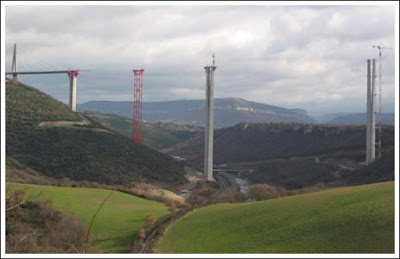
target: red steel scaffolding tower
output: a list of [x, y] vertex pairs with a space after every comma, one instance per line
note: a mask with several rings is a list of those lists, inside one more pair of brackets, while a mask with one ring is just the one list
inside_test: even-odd
[[132, 138], [134, 142], [138, 144], [142, 144], [143, 142], [142, 135], [142, 131], [141, 127], [142, 123], [142, 105], [143, 83], [143, 77], [144, 69], [139, 69], [141, 70], [133, 70], [134, 74], [134, 88], [133, 121], [133, 129]]

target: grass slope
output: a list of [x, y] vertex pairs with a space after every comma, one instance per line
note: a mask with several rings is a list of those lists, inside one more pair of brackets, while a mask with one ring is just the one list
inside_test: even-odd
[[162, 253], [394, 253], [394, 182], [381, 183], [352, 187], [331, 189], [326, 191], [254, 203], [213, 205], [189, 214], [174, 224], [166, 233], [163, 239], [159, 243], [157, 252]]
[[[158, 219], [167, 216], [169, 212], [167, 206], [161, 203], [144, 199], [131, 195], [114, 191], [106, 202], [98, 214], [92, 226], [92, 231], [94, 235], [95, 245], [105, 252], [114, 253], [128, 252], [129, 248], [132, 244], [133, 240], [139, 229], [145, 225], [145, 216], [151, 213]], [[54, 207], [58, 210], [65, 211], [82, 218], [90, 225], [93, 216], [103, 201], [112, 191], [103, 189], [85, 188], [75, 188], [22, 184], [8, 183], [8, 188], [21, 189], [26, 192], [26, 197], [48, 197], [52, 199]]]

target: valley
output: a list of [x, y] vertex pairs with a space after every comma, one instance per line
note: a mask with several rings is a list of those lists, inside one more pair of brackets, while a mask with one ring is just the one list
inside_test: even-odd
[[127, 257], [194, 258], [266, 258], [270, 257], [291, 258], [341, 257], [348, 258], [399, 258], [398, 192], [399, 188], [398, 146], [398, 15], [399, 3], [395, 1], [346, 3], [338, 1], [332, 3], [256, 2], [188, 1], [167, 3], [134, 1], [77, 2], [1, 1], [2, 25], [1, 154], [2, 181], [0, 258]]
[[[132, 251], [136, 253], [174, 253], [207, 251], [211, 253], [236, 252], [256, 253], [307, 252], [331, 252], [324, 242], [332, 242], [323, 225], [336, 224], [330, 214], [339, 213], [348, 215], [364, 206], [377, 206], [371, 195], [390, 203], [391, 182], [394, 178], [394, 128], [389, 125], [383, 127], [383, 143], [382, 156], [369, 166], [364, 166], [365, 127], [361, 125], [327, 125], [293, 122], [243, 122], [215, 130], [214, 141], [214, 182], [203, 181], [204, 127], [156, 121], [143, 123], [144, 146], [131, 142], [132, 120], [120, 115], [88, 111], [80, 113], [72, 113], [62, 104], [48, 96], [28, 86], [7, 84], [7, 189], [20, 189], [29, 197], [51, 198], [54, 209], [73, 215], [89, 224], [107, 195], [112, 194], [101, 209], [91, 229], [91, 245], [103, 253], [124, 253]], [[205, 221], [228, 230], [234, 228], [230, 222], [238, 222], [252, 233], [259, 236], [259, 242], [246, 236], [242, 229], [236, 229], [247, 241], [238, 246], [233, 236], [211, 246], [207, 242], [194, 244], [190, 236], [184, 237], [188, 243], [174, 241], [188, 234], [202, 235], [228, 236], [216, 228], [212, 230], [196, 224], [205, 220], [196, 218], [188, 223], [191, 227], [203, 229], [204, 233], [192, 230], [180, 230], [180, 224], [198, 213], [209, 210], [218, 214], [215, 220], [221, 219], [223, 223]], [[306, 208], [325, 217], [324, 223], [311, 216], [304, 227], [299, 221], [299, 229], [309, 232], [307, 225], [316, 224], [322, 233], [299, 234], [295, 228], [288, 232], [288, 236], [277, 236], [278, 240], [288, 239], [288, 244], [264, 237], [281, 231], [279, 218], [284, 218], [296, 225], [296, 220], [287, 215], [294, 213], [284, 211], [293, 205], [280, 205], [292, 201], [297, 204], [315, 204]], [[371, 251], [380, 252], [391, 251], [390, 236], [386, 232], [391, 225], [388, 215], [392, 212], [390, 205], [386, 211], [375, 212], [385, 214], [385, 226], [370, 225], [379, 236], [385, 236], [389, 243], [372, 246]], [[369, 242], [361, 238], [362, 232], [356, 234], [352, 247], [339, 240], [335, 250], [346, 252], [370, 252], [360, 248]], [[363, 189], [361, 197], [373, 205], [360, 205], [361, 201], [356, 199], [342, 211], [336, 209], [343, 206], [336, 190], [349, 196]], [[264, 217], [253, 219], [238, 212], [244, 210], [259, 215], [271, 210], [281, 214], [268, 214]], [[331, 209], [318, 205], [327, 201], [312, 201], [321, 195], [336, 202]], [[346, 228], [360, 217], [371, 223], [376, 215], [367, 214], [359, 215], [342, 226]], [[255, 227], [247, 224], [277, 226], [268, 232], [256, 234]], [[290, 236], [303, 236], [302, 241], [295, 246]], [[337, 235], [350, 236], [345, 230], [337, 227]], [[304, 245], [314, 241], [321, 238], [318, 247]], [[379, 196], [373, 186], [381, 189], [387, 195]], [[305, 210], [299, 214], [307, 217], [312, 213]], [[262, 248], [269, 239], [274, 245]], [[40, 103], [33, 107], [29, 103]]]

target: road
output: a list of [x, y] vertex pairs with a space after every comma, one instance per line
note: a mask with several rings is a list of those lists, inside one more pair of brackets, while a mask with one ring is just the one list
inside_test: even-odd
[[[220, 187], [220, 191], [215, 194], [217, 195], [226, 191], [236, 190], [238, 187], [238, 185], [233, 178], [230, 180], [226, 178], [230, 177], [234, 177], [227, 174], [221, 173], [223, 174], [219, 173], [214, 175], [215, 178]], [[198, 180], [195, 175], [193, 168], [186, 166], [185, 165], [185, 169], [189, 176], [189, 181], [190, 181], [189, 185], [186, 189], [182, 190], [181, 196], [185, 198], [189, 196], [192, 189], [195, 188]], [[148, 253], [152, 243], [156, 237], [160, 229], [159, 225], [152, 230], [150, 234], [146, 239], [143, 246], [138, 253]], [[160, 225], [166, 224], [169, 219], [165, 219]]]
[[137, 253], [147, 253], [150, 247], [150, 245], [154, 238], [157, 232], [159, 231], [159, 227], [156, 227], [147, 238], [143, 246], [139, 252]]
[[[184, 166], [186, 171], [189, 176], [189, 185], [186, 189], [182, 190], [180, 196], [187, 198], [190, 194], [191, 190], [196, 187], [197, 181], [197, 180], [192, 168], [188, 166]], [[159, 231], [160, 227], [158, 225], [150, 234], [146, 239], [144, 244], [140, 251], [137, 253], [147, 253], [149, 249], [152, 242], [156, 236], [156, 235]], [[165, 222], [169, 219], [165, 219], [161, 224], [161, 225], [166, 223]]]
[[357, 169], [351, 167], [340, 164], [338, 163], [340, 162], [328, 162], [330, 163], [325, 162], [321, 162], [319, 158], [317, 157], [315, 157], [314, 160], [315, 163], [318, 164], [334, 165], [338, 167], [343, 170], [353, 171]]
[[185, 166], [185, 169], [187, 173], [189, 176], [189, 185], [186, 189], [182, 190], [180, 196], [187, 198], [190, 194], [191, 190], [196, 187], [197, 181], [196, 177], [193, 171], [193, 168], [189, 167], [190, 166]]
[[171, 219], [170, 218], [166, 218], [152, 230], [149, 236], [147, 237], [143, 246], [138, 253], [148, 253], [149, 250], [151, 245], [159, 231], [161, 226], [168, 223], [167, 222]]

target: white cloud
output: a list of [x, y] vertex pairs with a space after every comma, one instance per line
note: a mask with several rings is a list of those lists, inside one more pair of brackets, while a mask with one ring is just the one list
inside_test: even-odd
[[[255, 101], [288, 107], [306, 108], [312, 113], [331, 110], [346, 109], [357, 111], [364, 109], [366, 59], [378, 56], [372, 45], [380, 44], [394, 47], [394, 7], [390, 6], [38, 6], [19, 6], [6, 6], [6, 61], [9, 68], [13, 43], [18, 42], [21, 69], [40, 69], [45, 67], [64, 68], [86, 68], [94, 70], [79, 77], [79, 102], [93, 100], [99, 98], [112, 100], [131, 99], [132, 83], [132, 69], [143, 66], [145, 70], [144, 101], [204, 98], [205, 75], [203, 67], [211, 62], [211, 53], [215, 51], [217, 58], [216, 82], [215, 91], [216, 97], [239, 97]], [[394, 94], [394, 51], [385, 51], [383, 62], [384, 101], [391, 102]], [[43, 77], [43, 90], [53, 93], [57, 99], [66, 100], [63, 92], [52, 90], [55, 85], [68, 85], [67, 81], [52, 81], [51, 77]]]

